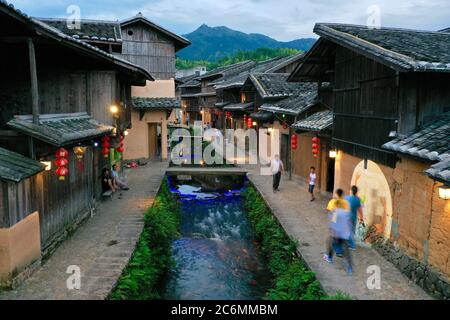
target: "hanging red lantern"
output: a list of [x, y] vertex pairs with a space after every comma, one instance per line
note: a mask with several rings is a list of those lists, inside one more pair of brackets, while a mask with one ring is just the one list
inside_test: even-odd
[[57, 168], [55, 172], [59, 177], [60, 180], [65, 180], [65, 176], [67, 176], [69, 172], [69, 171], [66, 166], [70, 163], [69, 162], [66, 158], [69, 156], [69, 152], [65, 149], [63, 148], [59, 148], [55, 153], [55, 155], [57, 159], [55, 162]]
[[59, 159], [63, 158], [67, 158], [69, 154], [67, 150], [63, 148], [61, 148], [57, 150], [55, 154], [56, 158]]
[[66, 167], [58, 167], [56, 170], [56, 174], [59, 176], [59, 180], [63, 181], [67, 175], [68, 175], [69, 171]]
[[288, 127], [288, 125], [286, 121], [284, 121], [283, 124], [283, 129], [287, 129]]
[[103, 136], [102, 139], [102, 153], [106, 159], [109, 156], [110, 152], [110, 150], [109, 150], [111, 146], [110, 143], [110, 137], [108, 136]]
[[248, 117], [246, 114], [243, 116], [244, 122], [245, 123], [247, 123]]
[[291, 138], [291, 148], [292, 150], [296, 150], [298, 145], [296, 144], [298, 144], [298, 140], [297, 135], [292, 135]]
[[66, 167], [69, 163], [69, 161], [65, 158], [60, 158], [55, 161], [55, 165], [58, 167]]
[[102, 154], [106, 157], [108, 157], [109, 153], [110, 153], [109, 148], [103, 148], [102, 150]]
[[312, 153], [314, 157], [317, 157], [320, 152], [320, 139], [317, 137], [313, 137], [312, 140]]
[[247, 120], [247, 127], [250, 128], [251, 128], [253, 124], [252, 120], [253, 119], [249, 117]]
[[124, 147], [122, 146], [118, 148], [116, 148], [117, 153], [118, 152], [119, 153], [123, 153], [124, 151]]

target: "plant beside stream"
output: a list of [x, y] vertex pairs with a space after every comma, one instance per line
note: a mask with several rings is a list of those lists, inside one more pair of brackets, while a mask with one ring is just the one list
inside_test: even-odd
[[113, 300], [140, 300], [159, 299], [160, 297], [157, 288], [161, 279], [172, 265], [172, 241], [179, 237], [180, 215], [180, 211], [178, 202], [175, 196], [171, 193], [166, 179], [165, 179], [158, 194], [155, 199], [153, 206], [149, 209], [144, 218], [145, 222], [143, 231], [138, 242], [137, 247], [127, 267], [122, 274], [115, 288], [109, 298]]
[[322, 289], [320, 284], [315, 275], [306, 265], [297, 254], [297, 242], [287, 236], [282, 227], [266, 204], [264, 200], [257, 190], [253, 186], [249, 186], [242, 194], [245, 208], [253, 227], [256, 238], [261, 243], [261, 247], [268, 260], [270, 270], [274, 277], [272, 288], [268, 290], [265, 298], [271, 300], [308, 300], [335, 299], [345, 299], [349, 297], [342, 294], [331, 297], [327, 296]]

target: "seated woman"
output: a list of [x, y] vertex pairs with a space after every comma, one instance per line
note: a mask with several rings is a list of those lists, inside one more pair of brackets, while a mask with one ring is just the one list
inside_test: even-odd
[[129, 190], [127, 178], [124, 176], [119, 176], [119, 174], [117, 170], [117, 166], [115, 163], [112, 167], [112, 169], [111, 173], [113, 181], [113, 185], [118, 189], [123, 190]]
[[108, 191], [116, 192], [117, 188], [114, 185], [113, 180], [110, 173], [109, 169], [105, 168], [102, 171], [102, 192], [104, 193]]

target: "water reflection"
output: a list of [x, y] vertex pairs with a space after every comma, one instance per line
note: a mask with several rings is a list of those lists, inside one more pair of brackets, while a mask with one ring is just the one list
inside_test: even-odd
[[252, 236], [251, 227], [244, 213], [241, 198], [235, 194], [202, 193], [200, 189], [191, 186], [179, 186], [178, 191], [183, 191], [182, 204], [182, 238], [173, 243], [174, 258], [177, 266], [171, 272], [166, 282], [163, 298], [168, 299], [190, 299], [194, 300], [209, 299], [259, 299], [263, 297], [270, 284], [270, 274], [267, 269], [266, 262]]

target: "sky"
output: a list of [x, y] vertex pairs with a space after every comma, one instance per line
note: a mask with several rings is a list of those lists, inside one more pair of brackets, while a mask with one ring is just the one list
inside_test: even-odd
[[[224, 26], [247, 33], [261, 33], [282, 41], [286, 41], [308, 37], [316, 37], [313, 32], [315, 22], [329, 22], [359, 24], [365, 25], [369, 21], [379, 21], [382, 26], [408, 28], [426, 30], [439, 30], [450, 26], [450, 0], [444, 0], [336, 0], [178, 0], [6, 0], [29, 15], [40, 17], [68, 17], [67, 8], [73, 4], [80, 8], [81, 18], [94, 19], [121, 20], [141, 12], [152, 21], [178, 34], [185, 34], [193, 31], [202, 24], [206, 24], [210, 26]], [[376, 6], [375, 12], [372, 5]]]

